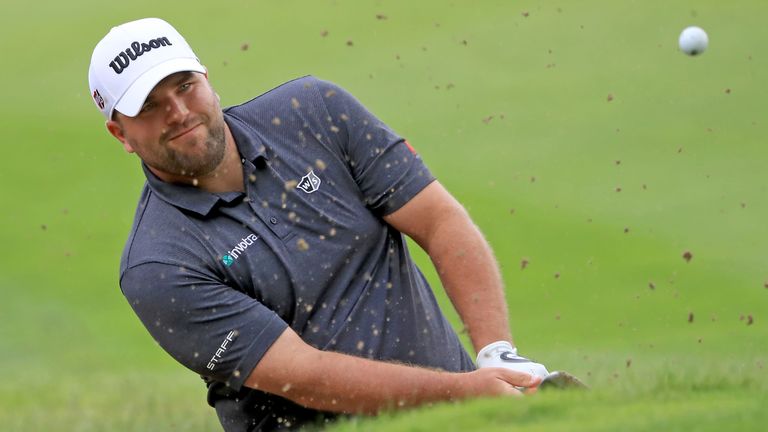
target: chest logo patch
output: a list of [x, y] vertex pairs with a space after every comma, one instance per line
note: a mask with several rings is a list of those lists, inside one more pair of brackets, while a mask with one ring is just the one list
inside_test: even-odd
[[227, 267], [231, 266], [248, 247], [258, 240], [258, 236], [254, 234], [250, 234], [239, 241], [235, 247], [226, 254], [221, 257], [221, 259], [225, 266]]
[[298, 184], [296, 189], [300, 189], [306, 193], [312, 193], [318, 190], [321, 183], [320, 178], [311, 170], [308, 174], [304, 176]]

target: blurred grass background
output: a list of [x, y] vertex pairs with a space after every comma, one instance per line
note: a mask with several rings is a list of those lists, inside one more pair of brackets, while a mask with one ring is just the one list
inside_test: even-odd
[[[664, 424], [645, 421], [646, 410], [667, 419], [669, 429], [693, 429], [731, 425], [735, 415], [745, 431], [765, 422], [755, 403], [765, 402], [768, 329], [767, 179], [765, 142], [768, 58], [765, 1], [589, 1], [569, 2], [324, 0], [320, 1], [129, 2], [45, 1], [5, 4], [0, 19], [1, 79], [4, 102], [0, 107], [6, 154], [0, 161], [0, 189], [4, 203], [0, 218], [0, 364], [6, 375], [0, 382], [0, 421], [3, 430], [217, 430], [218, 424], [198, 377], [175, 364], [148, 336], [124, 300], [117, 284], [118, 262], [143, 181], [138, 161], [109, 136], [88, 95], [87, 68], [93, 46], [113, 25], [148, 16], [163, 17], [175, 25], [206, 64], [224, 105], [240, 103], [295, 77], [311, 74], [343, 85], [416, 147], [441, 182], [465, 205], [494, 248], [506, 279], [514, 337], [523, 354], [581, 376], [597, 390], [585, 396], [543, 396], [520, 402], [481, 401], [340, 426], [362, 430], [427, 430], [440, 423], [443, 430], [465, 430], [524, 420], [531, 430], [566, 429], [664, 428]], [[695, 58], [677, 51], [678, 32], [693, 23], [709, 31], [710, 50]], [[448, 411], [478, 419], [476, 423], [438, 422]], [[436, 288], [439, 284], [423, 253], [413, 251]], [[687, 402], [694, 414], [664, 417], [660, 412], [689, 412], [669, 400]], [[572, 407], [583, 407], [590, 421]]]

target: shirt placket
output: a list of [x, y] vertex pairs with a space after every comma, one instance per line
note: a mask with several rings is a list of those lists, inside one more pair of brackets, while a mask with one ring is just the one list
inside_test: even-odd
[[244, 167], [246, 192], [250, 207], [253, 212], [274, 235], [282, 240], [286, 240], [293, 234], [283, 217], [280, 207], [288, 193], [280, 179], [269, 166], [267, 160], [257, 166], [247, 159], [241, 159]]

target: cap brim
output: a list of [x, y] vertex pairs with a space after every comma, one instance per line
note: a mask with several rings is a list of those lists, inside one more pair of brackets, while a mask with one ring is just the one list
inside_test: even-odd
[[177, 72], [190, 71], [202, 73], [206, 73], [205, 68], [196, 59], [190, 58], [175, 58], [159, 64], [143, 74], [133, 82], [125, 92], [121, 99], [115, 104], [114, 109], [118, 111], [122, 114], [131, 117], [135, 117], [139, 112], [149, 94], [158, 83], [168, 76]]

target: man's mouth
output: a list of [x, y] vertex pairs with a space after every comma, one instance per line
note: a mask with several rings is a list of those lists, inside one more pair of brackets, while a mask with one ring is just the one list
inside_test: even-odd
[[184, 130], [168, 139], [168, 141], [171, 141], [179, 138], [184, 136], [195, 129], [203, 123], [199, 123], [194, 126], [188, 129]]

